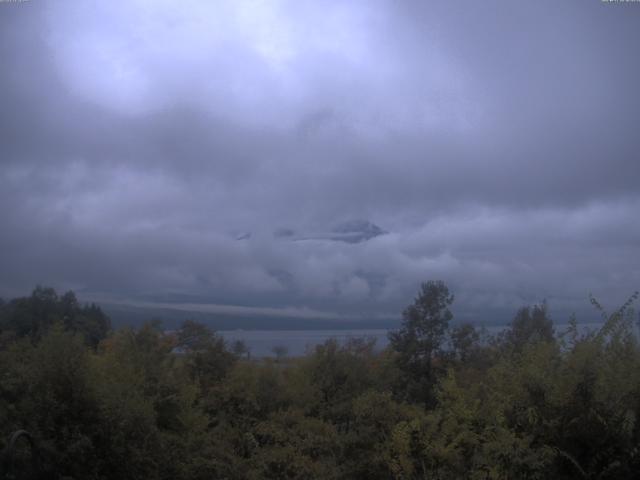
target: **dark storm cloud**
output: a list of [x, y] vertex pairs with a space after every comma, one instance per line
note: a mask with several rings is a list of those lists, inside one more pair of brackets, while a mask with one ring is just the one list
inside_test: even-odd
[[[79, 290], [88, 296], [140, 302], [176, 298], [206, 302], [215, 310], [288, 308], [285, 315], [393, 315], [411, 299], [419, 282], [433, 277], [448, 280], [458, 295], [459, 315], [471, 318], [546, 297], [562, 311], [573, 309], [592, 291], [615, 303], [640, 285], [639, 183], [640, 65], [635, 47], [640, 39], [640, 7], [595, 2], [465, 2], [461, 3], [329, 2], [149, 2], [141, 0], [124, 3], [0, 2], [0, 105], [0, 196], [3, 233], [0, 237], [1, 290], [6, 294], [21, 293], [38, 282]], [[326, 233], [353, 221], [369, 221], [390, 233], [357, 243], [336, 242]]]

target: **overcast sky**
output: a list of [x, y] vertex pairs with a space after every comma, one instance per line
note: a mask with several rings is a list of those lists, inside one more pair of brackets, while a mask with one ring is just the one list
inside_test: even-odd
[[[480, 319], [546, 298], [558, 316], [587, 306], [590, 291], [612, 308], [640, 287], [640, 4], [594, 0], [425, 2], [421, 1], [200, 1], [135, 0], [125, 1], [0, 1], [0, 296], [27, 294], [37, 283], [76, 291], [81, 298], [146, 304], [180, 302], [205, 311], [267, 314], [305, 317], [340, 318], [396, 317], [413, 298], [421, 281], [443, 279], [456, 295], [457, 318]], [[344, 241], [341, 232], [359, 227], [387, 232]]]

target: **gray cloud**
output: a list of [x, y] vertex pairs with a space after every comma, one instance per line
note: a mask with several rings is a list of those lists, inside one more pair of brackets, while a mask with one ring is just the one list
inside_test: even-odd
[[[345, 2], [151, 2], [139, 0], [124, 4], [97, 2], [44, 2], [0, 3], [0, 149], [1, 295], [23, 293], [38, 282], [78, 290], [88, 297], [138, 302], [179, 298], [182, 304], [205, 303], [213, 310], [304, 312], [299, 316], [393, 316], [411, 300], [420, 281], [438, 277], [449, 282], [458, 296], [458, 316], [481, 319], [545, 297], [563, 313], [584, 305], [589, 290], [613, 304], [640, 286], [639, 187], [640, 64], [634, 48], [640, 38], [640, 10], [633, 5], [592, 2], [485, 2], [441, 3], [369, 1]], [[330, 241], [333, 228], [361, 218], [390, 233], [356, 243]], [[300, 236], [315, 238], [302, 242], [291, 241]]]

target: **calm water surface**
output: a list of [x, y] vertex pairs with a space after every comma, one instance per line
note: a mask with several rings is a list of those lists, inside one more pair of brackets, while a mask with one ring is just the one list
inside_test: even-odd
[[[286, 347], [288, 356], [298, 356], [303, 355], [318, 345], [331, 338], [335, 338], [339, 343], [344, 343], [350, 338], [376, 338], [376, 347], [381, 350], [388, 345], [388, 329], [358, 329], [356, 330], [237, 330], [217, 331], [230, 343], [241, 339], [249, 348], [252, 356], [257, 357], [274, 356], [274, 347]], [[603, 324], [595, 323], [579, 324], [580, 329], [585, 332], [599, 328]], [[488, 334], [496, 334], [505, 329], [505, 325], [485, 327]], [[556, 332], [561, 332], [566, 330], [569, 325], [563, 324], [554, 325]]]

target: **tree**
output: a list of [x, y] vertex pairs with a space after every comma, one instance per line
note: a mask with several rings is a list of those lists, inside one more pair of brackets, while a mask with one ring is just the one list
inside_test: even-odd
[[15, 298], [4, 306], [0, 305], [0, 330], [5, 332], [4, 337], [29, 337], [34, 343], [43, 337], [54, 324], [59, 323], [68, 331], [81, 333], [86, 344], [94, 348], [107, 336], [110, 330], [110, 320], [96, 304], [81, 306], [74, 293], [70, 291], [59, 297], [53, 288], [37, 286], [29, 297]]
[[3, 437], [9, 432], [25, 428], [36, 440], [43, 469], [49, 474], [57, 473], [47, 478], [58, 478], [63, 474], [70, 478], [93, 478], [96, 466], [93, 441], [99, 416], [98, 399], [92, 391], [89, 355], [81, 336], [64, 330], [59, 322], [48, 330], [36, 345], [25, 339], [12, 345], [0, 355], [0, 375], [2, 379], [0, 393], [0, 427]]
[[209, 327], [199, 322], [192, 320], [185, 320], [177, 332], [177, 346], [185, 349], [185, 350], [194, 352], [203, 350], [207, 348], [216, 337]]
[[403, 313], [402, 327], [398, 330], [389, 333], [389, 340], [392, 348], [397, 354], [398, 367], [404, 372], [404, 386], [409, 397], [424, 402], [426, 406], [430, 406], [434, 400], [432, 392], [435, 383], [434, 360], [441, 350], [441, 346], [448, 326], [453, 316], [449, 308], [455, 298], [443, 281], [430, 281], [422, 284], [418, 295], [415, 299], [413, 304], [407, 307]]
[[282, 345], [277, 345], [272, 348], [272, 351], [276, 357], [276, 362], [280, 362], [284, 360], [288, 353], [288, 349], [286, 346]]
[[453, 353], [456, 359], [463, 363], [468, 361], [474, 351], [478, 346], [480, 336], [475, 327], [472, 324], [466, 323], [452, 329], [450, 336]]
[[235, 340], [232, 345], [232, 352], [239, 358], [245, 357], [250, 360], [250, 350], [244, 341], [240, 340]]
[[237, 358], [235, 354], [228, 350], [224, 338], [218, 335], [205, 325], [196, 321], [186, 320], [178, 331], [177, 338], [177, 346], [185, 350], [186, 354], [185, 359], [186, 367], [192, 378], [199, 384], [203, 391], [207, 391], [212, 385], [226, 376], [236, 362]]
[[60, 313], [60, 306], [58, 297], [54, 289], [40, 286], [37, 286], [29, 297], [16, 298], [10, 301], [4, 308], [5, 312], [2, 321], [1, 329], [10, 332], [17, 337], [29, 337], [33, 342], [37, 341], [57, 322], [62, 320]]
[[512, 321], [510, 329], [506, 333], [506, 340], [512, 347], [519, 351], [527, 344], [541, 342], [553, 342], [555, 338], [554, 334], [553, 323], [549, 316], [546, 302], [543, 302], [539, 305], [527, 306], [519, 309]]

